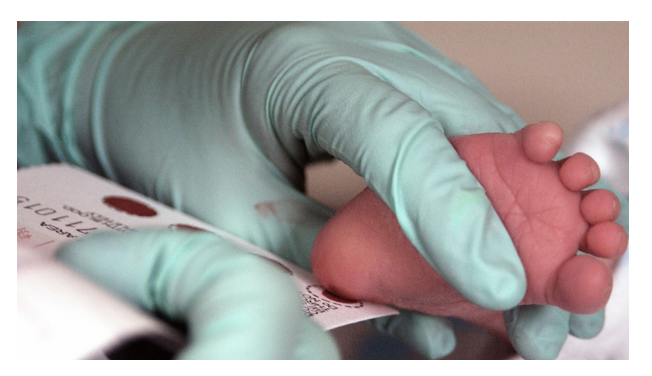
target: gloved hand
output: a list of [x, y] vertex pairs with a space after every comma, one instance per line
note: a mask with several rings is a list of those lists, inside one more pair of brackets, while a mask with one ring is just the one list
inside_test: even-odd
[[[468, 299], [484, 307], [503, 310], [516, 306], [525, 292], [525, 274], [511, 240], [482, 189], [446, 139], [450, 136], [486, 132], [512, 132], [525, 125], [513, 112], [494, 100], [478, 80], [399, 24], [369, 23], [197, 23], [137, 24], [24, 25], [19, 33], [18, 164], [33, 164], [56, 160], [78, 164], [206, 221], [308, 268], [313, 239], [332, 212], [303, 195], [303, 170], [307, 163], [334, 156], [349, 165], [393, 209], [406, 235], [440, 274]], [[391, 331], [406, 333], [437, 331], [442, 320], [407, 314], [391, 319]], [[411, 342], [427, 355], [438, 356], [454, 341], [444, 325], [437, 340]], [[45, 36], [52, 36], [48, 43], [40, 44]]]
[[187, 323], [189, 344], [177, 357], [188, 359], [337, 359], [339, 355], [335, 340], [302, 312], [300, 298], [290, 277], [273, 264], [237, 248], [229, 242], [211, 234], [161, 230], [155, 231], [148, 230], [120, 235], [113, 233], [104, 233], [91, 236], [64, 246], [56, 256], [63, 261], [120, 296], [149, 311], [158, 312], [170, 320]]

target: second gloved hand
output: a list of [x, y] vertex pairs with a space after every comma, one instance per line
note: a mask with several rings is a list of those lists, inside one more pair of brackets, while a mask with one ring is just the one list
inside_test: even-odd
[[211, 234], [160, 230], [117, 234], [108, 233], [93, 235], [63, 247], [58, 254], [58, 258], [86, 276], [143, 309], [160, 314], [167, 319], [185, 323], [188, 328], [188, 346], [176, 357], [188, 359], [335, 359], [339, 357], [335, 341], [302, 312], [300, 297], [291, 278], [272, 263], [239, 249], [227, 241]]

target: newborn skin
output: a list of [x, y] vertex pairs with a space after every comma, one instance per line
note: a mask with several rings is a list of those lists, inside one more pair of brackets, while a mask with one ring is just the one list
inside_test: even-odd
[[[614, 222], [621, 210], [615, 194], [605, 190], [584, 190], [599, 179], [600, 173], [596, 162], [585, 154], [579, 153], [560, 161], [551, 161], [563, 142], [563, 131], [555, 123], [543, 122], [530, 125], [513, 134], [493, 133], [454, 137], [449, 140], [471, 171], [482, 185], [513, 241], [526, 272], [527, 289], [521, 304], [554, 305], [573, 313], [595, 313], [605, 306], [611, 293], [612, 281], [610, 262], [625, 253], [628, 239], [625, 230]], [[433, 269], [404, 235], [392, 211], [371, 190], [366, 189], [333, 216], [319, 234], [313, 247], [312, 264], [314, 275], [325, 288], [343, 297], [377, 302], [433, 315], [455, 317], [480, 325], [506, 338], [502, 313], [476, 306], [458, 293]], [[577, 255], [579, 249], [587, 254]]]

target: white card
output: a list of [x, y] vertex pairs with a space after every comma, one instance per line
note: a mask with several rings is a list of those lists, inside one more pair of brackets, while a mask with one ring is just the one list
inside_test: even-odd
[[[18, 224], [18, 242], [29, 250], [45, 257], [51, 257], [62, 244], [95, 232], [104, 231], [123, 232], [155, 227], [168, 228], [172, 231], [181, 228], [209, 231], [234, 243], [243, 249], [278, 263], [292, 276], [303, 299], [303, 311], [326, 330], [356, 322], [399, 313], [395, 309], [382, 305], [366, 302], [341, 299], [324, 290], [309, 272], [265, 250], [205, 223], [110, 181], [81, 169], [66, 165], [56, 164], [18, 170], [18, 206], [17, 210]], [[21, 276], [28, 269], [18, 266], [19, 302], [21, 298]], [[38, 284], [37, 275], [31, 275], [29, 284]], [[106, 320], [112, 320], [120, 316], [112, 312]], [[19, 304], [18, 317], [24, 314]], [[160, 329], [161, 334], [168, 329]], [[25, 252], [21, 258], [25, 260]]]

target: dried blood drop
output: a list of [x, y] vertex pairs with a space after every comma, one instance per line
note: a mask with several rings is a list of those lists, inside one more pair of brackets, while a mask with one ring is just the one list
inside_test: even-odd
[[157, 212], [152, 208], [143, 203], [137, 201], [131, 198], [118, 196], [107, 196], [103, 198], [103, 203], [119, 211], [124, 212], [128, 214], [133, 215], [144, 217], [152, 217], [157, 215]]

